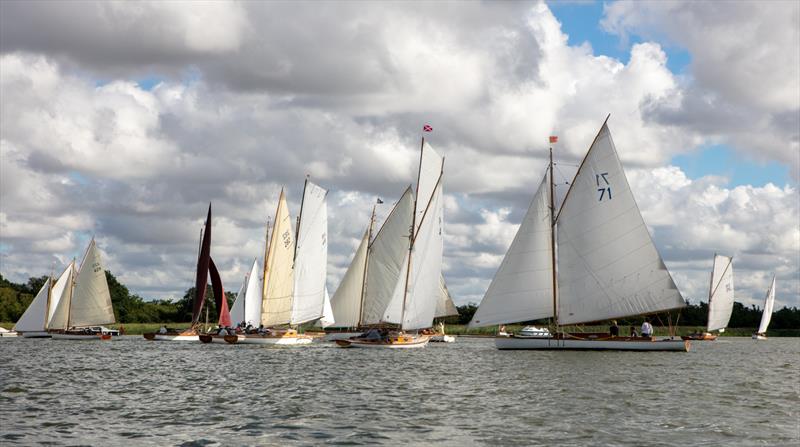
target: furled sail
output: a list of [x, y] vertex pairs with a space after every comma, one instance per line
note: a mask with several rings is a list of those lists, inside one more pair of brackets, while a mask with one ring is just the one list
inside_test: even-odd
[[440, 283], [438, 299], [434, 318], [441, 318], [459, 315], [459, 313], [453, 301], [446, 284], [443, 275], [440, 278]]
[[292, 227], [292, 222], [284, 192], [282, 189], [275, 218], [275, 225], [272, 232], [267, 257], [265, 261], [265, 273], [261, 311], [261, 323], [266, 327], [290, 323], [292, 315], [292, 304], [294, 280], [293, 275], [293, 263], [295, 242]]
[[68, 321], [68, 327], [79, 327], [114, 323], [115, 319], [110, 295], [106, 278], [99, 251], [93, 238], [76, 277]]
[[368, 270], [363, 308], [362, 324], [377, 324], [382, 322], [385, 311], [389, 305], [398, 282], [405, 281], [405, 274], [400, 275], [407, 264], [406, 256], [409, 250], [409, 239], [414, 209], [413, 194], [409, 186], [401, 197], [389, 215], [369, 247], [370, 253], [367, 269]]
[[198, 322], [205, 298], [210, 258], [211, 230], [211, 204], [209, 204], [208, 212], [198, 257], [196, 274], [195, 297], [193, 305], [192, 322], [193, 327]]
[[428, 328], [432, 326], [437, 304], [440, 287], [441, 270], [443, 253], [443, 196], [440, 170], [438, 183], [432, 192], [429, 201], [423, 196], [426, 200], [418, 205], [424, 207], [425, 211], [412, 245], [410, 269], [407, 292], [403, 314], [402, 330], [410, 330]]
[[471, 322], [469, 327], [478, 327], [547, 318], [553, 316], [553, 283], [551, 233], [551, 210], [548, 197], [549, 179], [546, 174], [538, 188], [511, 244]]
[[776, 281], [774, 275], [772, 282], [767, 292], [762, 317], [757, 333], [762, 334], [766, 333], [768, 327], [772, 316], [774, 304], [775, 294]]
[[51, 303], [50, 316], [47, 323], [47, 329], [58, 330], [62, 330], [67, 329], [67, 323], [69, 308], [73, 290], [73, 280], [75, 267], [73, 260], [65, 270], [56, 282], [51, 291]]
[[296, 253], [294, 261], [294, 298], [292, 308], [291, 324], [299, 324], [322, 317], [324, 308], [325, 290], [325, 285], [327, 273], [327, 231], [328, 227], [327, 214], [327, 191], [314, 183], [306, 181], [302, 203], [296, 246]]
[[357, 327], [360, 323], [361, 305], [367, 256], [367, 248], [369, 244], [369, 229], [364, 234], [351, 263], [346, 272], [340, 284], [331, 300], [331, 304], [333, 313], [333, 319], [337, 327]]
[[46, 331], [48, 298], [51, 288], [51, 281], [49, 277], [42, 286], [23, 314], [18, 320], [12, 329], [13, 331], [24, 332]]
[[672, 279], [652, 240], [634, 199], [620, 162], [608, 128], [605, 122], [577, 172], [557, 218], [558, 264], [558, 323], [563, 324], [583, 323], [668, 310], [685, 306], [685, 302]]
[[708, 313], [708, 320], [707, 331], [713, 331], [726, 328], [732, 313], [734, 298], [733, 271], [732, 257], [715, 255], [711, 278], [711, 283], [709, 292]]

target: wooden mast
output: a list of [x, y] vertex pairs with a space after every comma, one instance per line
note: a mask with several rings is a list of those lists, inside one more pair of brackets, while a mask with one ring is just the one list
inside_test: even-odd
[[549, 178], [551, 221], [551, 230], [550, 234], [551, 244], [551, 263], [553, 291], [553, 312], [555, 326], [556, 330], [559, 326], [558, 319], [557, 294], [556, 251], [555, 234], [555, 211], [554, 188], [553, 150], [551, 145], [549, 152], [549, 165], [550, 173]]
[[372, 237], [372, 233], [375, 220], [375, 217], [377, 202], [373, 206], [373, 208], [368, 229], [367, 244], [365, 255], [364, 270], [362, 277], [362, 282], [360, 302], [359, 312], [357, 326], [359, 328], [362, 324], [363, 312], [366, 290], [366, 285], [368, 265], [370, 250], [370, 245]]

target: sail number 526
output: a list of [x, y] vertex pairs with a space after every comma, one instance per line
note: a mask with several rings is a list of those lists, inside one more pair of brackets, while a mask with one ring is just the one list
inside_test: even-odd
[[[599, 201], [603, 201], [603, 199], [607, 197], [608, 200], [612, 199], [610, 184], [607, 178], [608, 172], [604, 173], [596, 174], [596, 182], [598, 187], [599, 197]], [[600, 180], [602, 179], [603, 181], [602, 186]]]

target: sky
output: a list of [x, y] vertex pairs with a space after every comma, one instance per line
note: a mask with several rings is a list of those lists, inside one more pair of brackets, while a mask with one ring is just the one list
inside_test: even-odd
[[638, 204], [656, 244], [685, 299], [705, 302], [713, 254], [734, 255], [736, 301], [760, 306], [773, 274], [777, 276], [776, 307], [800, 305], [800, 3], [792, 1], [528, 2], [182, 2], [0, 1], [0, 274], [15, 282], [61, 270], [95, 236], [107, 267], [135, 293], [147, 299], [180, 297], [193, 283], [198, 237], [210, 201], [214, 218], [212, 252], [227, 290], [237, 291], [253, 259], [262, 257], [266, 219], [274, 212], [281, 186], [287, 189], [292, 214], [297, 215], [305, 175], [329, 190], [328, 288], [334, 292], [368, 223], [372, 204], [380, 196], [379, 216], [385, 216], [408, 184], [415, 183], [422, 125], [434, 127], [425, 139], [446, 158], [444, 275], [456, 304], [479, 303], [515, 233], [547, 164], [547, 136], [559, 135], [555, 151], [560, 195], [608, 113], [608, 124]]

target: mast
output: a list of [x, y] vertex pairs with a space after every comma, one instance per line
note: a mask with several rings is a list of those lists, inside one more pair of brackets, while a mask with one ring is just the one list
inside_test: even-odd
[[368, 264], [370, 251], [370, 244], [372, 237], [373, 226], [375, 221], [375, 216], [377, 203], [374, 203], [368, 230], [367, 242], [367, 246], [365, 254], [364, 267], [364, 271], [362, 277], [361, 298], [360, 302], [357, 326], [358, 327], [362, 326], [363, 310], [366, 292], [366, 287]]
[[716, 265], [716, 257], [717, 255], [715, 251], [712, 261], [712, 269], [710, 275], [710, 283], [709, 288], [707, 318], [707, 323], [706, 327], [708, 331], [711, 320], [710, 321], [711, 315], [711, 303], [713, 294], [714, 284], [713, 285], [714, 272]]
[[263, 262], [262, 292], [262, 301], [265, 294], [266, 294], [267, 268], [267, 261], [269, 254], [269, 250], [271, 246], [270, 242], [270, 229], [271, 217], [268, 217], [265, 234], [265, 248]]
[[420, 160], [418, 168], [418, 179], [415, 191], [412, 218], [412, 222], [409, 237], [409, 251], [407, 269], [404, 290], [404, 295], [402, 305], [400, 323], [401, 331], [404, 318], [408, 288], [408, 283], [410, 275], [413, 245], [416, 226], [416, 220], [418, 197], [422, 163], [422, 157], [424, 149], [424, 135], [421, 139], [420, 156]]
[[53, 277], [55, 264], [51, 268], [51, 273], [47, 281], [48, 288], [48, 292], [45, 311], [44, 318], [44, 328], [47, 329], [49, 323], [48, 318], [50, 312], [49, 312], [51, 304], [52, 289], [53, 283]]
[[559, 325], [558, 320], [557, 293], [556, 253], [555, 232], [555, 210], [553, 164], [553, 150], [551, 145], [549, 152], [549, 168], [550, 172], [549, 179], [550, 196], [551, 226], [550, 238], [551, 242], [552, 281], [553, 285], [553, 306], [554, 324], [557, 329]]

